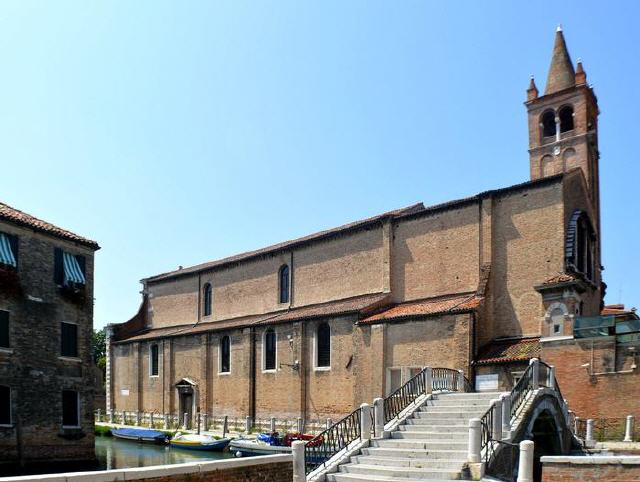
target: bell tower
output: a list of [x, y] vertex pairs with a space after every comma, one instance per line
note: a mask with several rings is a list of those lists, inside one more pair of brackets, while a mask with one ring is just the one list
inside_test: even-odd
[[599, 213], [599, 191], [598, 110], [597, 99], [592, 88], [586, 83], [586, 73], [580, 59], [575, 69], [566, 46], [562, 28], [557, 28], [549, 71], [544, 94], [540, 97], [533, 76], [528, 87], [526, 104], [528, 115], [530, 167], [530, 175], [532, 180], [541, 178], [568, 171], [575, 168], [581, 168], [584, 174], [593, 206]]

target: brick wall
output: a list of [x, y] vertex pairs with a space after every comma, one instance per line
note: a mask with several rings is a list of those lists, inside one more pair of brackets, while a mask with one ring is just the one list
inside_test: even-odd
[[[580, 457], [581, 461], [569, 462], [550, 462], [564, 457], [543, 457], [542, 482], [635, 482], [640, 480], [640, 457]], [[578, 459], [578, 457], [571, 457], [570, 459]]]
[[[18, 275], [23, 291], [22, 295], [13, 295], [0, 290], [0, 310], [10, 311], [10, 350], [0, 350], [0, 384], [10, 386], [12, 391], [12, 427], [0, 427], [0, 463], [15, 461], [20, 452], [25, 460], [34, 461], [42, 460], [53, 461], [69, 459], [94, 459], [93, 444], [94, 438], [93, 419], [94, 378], [91, 357], [91, 345], [93, 314], [93, 251], [85, 246], [21, 228], [8, 223], [0, 223], [0, 231], [17, 235], [19, 240]], [[54, 247], [58, 247], [70, 253], [84, 256], [86, 260], [86, 302], [75, 303], [62, 296], [60, 290], [54, 283]], [[62, 429], [62, 389], [78, 390], [80, 401], [80, 428], [71, 433]], [[64, 359], [60, 357], [61, 321], [75, 323], [78, 327], [78, 359]]]

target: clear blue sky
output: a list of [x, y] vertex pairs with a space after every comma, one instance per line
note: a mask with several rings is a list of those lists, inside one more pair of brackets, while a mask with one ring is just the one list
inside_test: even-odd
[[141, 277], [278, 242], [419, 201], [432, 204], [528, 180], [527, 130], [524, 101], [530, 73], [543, 89], [557, 23], [562, 23], [573, 60], [581, 57], [600, 101], [603, 256], [609, 301], [640, 305], [639, 213], [637, 204], [640, 55], [639, 2], [562, 1], [536, 5], [519, 2], [229, 1], [3, 1], [0, 5], [0, 117], [1, 201], [98, 241], [95, 326], [127, 320], [138, 309]]

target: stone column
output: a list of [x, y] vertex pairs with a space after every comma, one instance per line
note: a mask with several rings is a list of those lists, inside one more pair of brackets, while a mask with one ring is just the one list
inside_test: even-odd
[[249, 434], [252, 428], [252, 421], [250, 416], [246, 416], [245, 423], [245, 433], [248, 434]]
[[595, 442], [593, 433], [594, 431], [594, 420], [592, 419], [588, 419], [586, 423], [586, 430], [585, 443], [588, 444], [592, 444]]
[[114, 409], [113, 398], [112, 373], [113, 354], [112, 353], [112, 343], [114, 335], [114, 329], [112, 325], [107, 325], [105, 328], [105, 351], [106, 357], [105, 380], [105, 385], [106, 411], [108, 412]]
[[328, 429], [333, 425], [332, 420], [331, 418], [327, 418], [326, 421], [326, 429]]
[[526, 440], [519, 443], [519, 447], [520, 451], [519, 456], [519, 468], [517, 482], [533, 482], [534, 445], [533, 441]]
[[276, 421], [275, 417], [271, 417], [270, 420], [270, 432], [272, 433], [276, 432]]
[[509, 440], [511, 437], [511, 400], [509, 394], [502, 394], [500, 398], [501, 400], [502, 422], [502, 438], [505, 440]]
[[574, 434], [577, 435], [578, 435], [579, 427], [579, 423], [580, 417], [576, 416], [574, 420]]
[[502, 404], [500, 399], [494, 399], [492, 402], [492, 408], [493, 412], [492, 416], [493, 420], [493, 425], [491, 428], [492, 440], [502, 440]]
[[163, 426], [166, 431], [169, 427], [169, 415], [165, 413], [164, 416]]
[[556, 390], [555, 379], [555, 366], [550, 366], [548, 370], [548, 387], [552, 389], [552, 390]]
[[189, 420], [188, 414], [189, 413], [185, 412], [183, 414], [183, 429], [185, 430], [188, 428]]
[[101, 410], [99, 407], [96, 412], [96, 421], [101, 422], [102, 415]]
[[292, 442], [293, 468], [293, 482], [306, 482], [305, 452], [305, 442], [300, 440]]
[[112, 425], [113, 424], [115, 419], [114, 418], [114, 411], [115, 410], [111, 409], [109, 411], [109, 421]]
[[361, 440], [369, 440], [371, 437], [371, 405], [364, 403], [361, 406], [360, 420], [361, 430]]
[[153, 429], [154, 427], [154, 412], [150, 412], [149, 421], [149, 427]]
[[384, 427], [384, 398], [376, 398], [373, 405], [374, 407], [374, 425], [375, 423], [374, 432], [376, 437], [383, 437]]
[[626, 417], [626, 422], [625, 433], [624, 442], [632, 442], [633, 440], [634, 417], [634, 416], [630, 415]]
[[304, 429], [304, 425], [303, 420], [301, 417], [298, 417], [297, 420], [297, 429], [298, 433], [303, 433]]
[[425, 393], [427, 394], [431, 394], [433, 390], [433, 372], [432, 367], [425, 367]]
[[478, 418], [471, 418], [468, 423], [469, 432], [468, 443], [468, 457], [467, 461], [470, 463], [481, 463], [481, 436], [482, 438], [481, 420]]
[[530, 361], [530, 365], [533, 365], [532, 381], [533, 389], [537, 390], [539, 386], [539, 359], [533, 357]]
[[462, 370], [458, 370], [457, 381], [457, 391], [459, 392], [463, 392], [465, 391], [464, 382], [464, 371]]

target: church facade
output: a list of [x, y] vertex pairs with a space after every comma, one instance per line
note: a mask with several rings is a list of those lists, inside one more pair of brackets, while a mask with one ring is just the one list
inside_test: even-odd
[[525, 103], [529, 121], [530, 181], [430, 207], [420, 203], [315, 234], [254, 251], [143, 279], [141, 308], [129, 322], [108, 326], [107, 409], [193, 415], [197, 412], [253, 418], [298, 417], [309, 419], [340, 417], [360, 404], [388, 394], [426, 365], [461, 369], [480, 390], [512, 387], [532, 357], [544, 357], [544, 350], [570, 349], [575, 319], [601, 316], [605, 284], [601, 280], [598, 154], [598, 104], [580, 62], [574, 70], [561, 30], [557, 34], [545, 92], [541, 96], [532, 78]]

